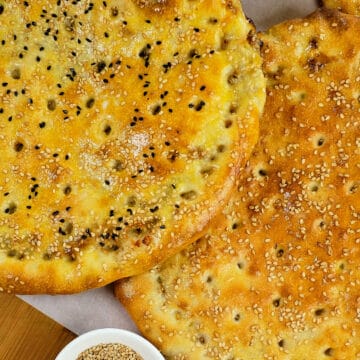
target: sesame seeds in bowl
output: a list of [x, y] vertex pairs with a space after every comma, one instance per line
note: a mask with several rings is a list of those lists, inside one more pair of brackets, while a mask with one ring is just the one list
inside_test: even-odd
[[160, 352], [148, 341], [139, 335], [126, 330], [113, 328], [104, 328], [95, 330], [82, 334], [67, 345], [58, 355], [55, 360], [95, 360], [99, 359], [104, 360], [108, 359], [131, 360], [162, 360], [164, 359]]

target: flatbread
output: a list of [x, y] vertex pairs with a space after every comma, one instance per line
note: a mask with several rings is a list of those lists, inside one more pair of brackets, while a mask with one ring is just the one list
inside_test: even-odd
[[13, 0], [0, 2], [0, 75], [0, 145], [2, 149], [0, 169], [0, 290], [21, 293], [69, 293], [104, 285], [116, 279], [145, 271], [190, 243], [203, 232], [209, 221], [218, 211], [234, 186], [235, 174], [249, 156], [258, 135], [258, 119], [265, 97], [265, 80], [261, 70], [259, 48], [255, 46], [252, 27], [245, 18], [237, 1], [117, 0], [96, 2], [80, 1], [51, 1], [21, 2]]
[[261, 36], [263, 42], [264, 70], [268, 80], [266, 105], [260, 127], [260, 139], [246, 168], [238, 177], [238, 191], [211, 230], [195, 244], [145, 274], [118, 282], [114, 292], [127, 309], [142, 333], [158, 347], [168, 359], [285, 359], [289, 360], [320, 359], [354, 360], [360, 358], [360, 134], [360, 69], [359, 65], [360, 41], [360, 19], [336, 11], [320, 10], [305, 19], [293, 20], [277, 25]]
[[355, 15], [359, 16], [360, 14], [360, 1], [358, 0], [322, 0], [321, 3], [324, 6], [330, 9], [338, 9], [346, 13]]

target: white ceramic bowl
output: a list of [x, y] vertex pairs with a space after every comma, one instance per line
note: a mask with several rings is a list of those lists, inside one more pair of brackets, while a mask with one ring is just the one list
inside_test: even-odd
[[148, 341], [139, 335], [123, 329], [107, 328], [94, 330], [81, 335], [69, 343], [58, 355], [55, 360], [75, 360], [80, 353], [93, 346], [103, 343], [120, 343], [131, 348], [144, 358], [144, 360], [164, 360], [164, 358], [158, 350]]

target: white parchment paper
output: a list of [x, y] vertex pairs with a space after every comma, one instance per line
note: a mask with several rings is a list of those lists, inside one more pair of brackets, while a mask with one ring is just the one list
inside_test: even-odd
[[[121, 305], [114, 297], [112, 291], [111, 285], [104, 288], [87, 291], [80, 294], [51, 296], [47, 295], [29, 296], [19, 296], [24, 300], [32, 305], [39, 310], [75, 333], [80, 334], [97, 328], [112, 327], [127, 329], [133, 331], [137, 331], [136, 327]], [[271, 26], [284, 20], [298, 17], [302, 17], [312, 12], [317, 6], [317, 2], [313, 0], [243, 0], [243, 7], [246, 15], [252, 19], [259, 30], [265, 30]]]

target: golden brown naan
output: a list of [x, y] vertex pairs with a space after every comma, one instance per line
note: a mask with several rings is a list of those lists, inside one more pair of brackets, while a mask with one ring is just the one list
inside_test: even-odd
[[346, 13], [355, 15], [359, 16], [360, 14], [360, 1], [358, 0], [322, 0], [321, 3], [324, 6], [331, 9], [338, 9]]
[[205, 236], [182, 252], [146, 273], [117, 283], [116, 293], [143, 334], [159, 347], [168, 359], [300, 360], [313, 359], [360, 360], [360, 65], [360, 19], [337, 11], [321, 10], [304, 19], [294, 20], [277, 25], [261, 36], [268, 96], [260, 128], [260, 139], [245, 170], [238, 178], [238, 188], [219, 220]]
[[233, 187], [235, 173], [248, 157], [258, 137], [258, 116], [265, 98], [265, 82], [261, 69], [260, 53], [253, 45], [253, 29], [245, 18], [237, 1], [202, 0], [190, 1], [181, 0], [46, 1], [10, 1], [0, 1], [0, 141], [1, 153], [0, 176], [0, 290], [21, 293], [67, 293], [104, 285], [116, 279], [138, 273], [148, 269], [193, 241], [217, 212]]

